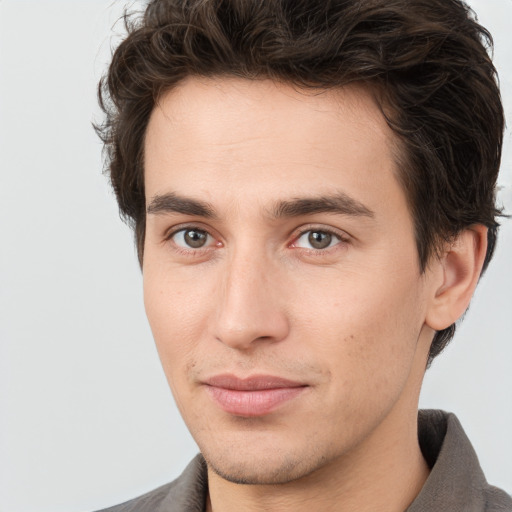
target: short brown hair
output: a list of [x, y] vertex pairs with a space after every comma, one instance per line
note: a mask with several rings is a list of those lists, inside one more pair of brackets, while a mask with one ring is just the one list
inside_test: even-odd
[[[306, 88], [334, 88], [355, 82], [367, 83], [375, 93], [388, 122], [399, 140], [398, 177], [406, 194], [414, 223], [420, 270], [424, 271], [430, 258], [436, 254], [441, 244], [472, 224], [482, 224], [488, 227], [488, 246], [484, 270], [491, 259], [495, 245], [500, 212], [495, 205], [495, 187], [501, 158], [504, 118], [495, 69], [487, 51], [492, 47], [492, 37], [477, 21], [468, 6], [460, 0], [150, 0], [142, 17], [125, 15], [127, 36], [114, 53], [108, 72], [99, 85], [100, 104], [106, 115], [104, 123], [96, 128], [106, 147], [106, 165], [122, 216], [134, 227], [139, 261], [143, 258], [146, 209], [144, 187], [144, 138], [148, 120], [158, 98], [188, 76], [235, 76], [249, 79], [268, 78]], [[456, 331], [453, 325], [436, 333], [430, 350], [429, 362], [441, 351]]]

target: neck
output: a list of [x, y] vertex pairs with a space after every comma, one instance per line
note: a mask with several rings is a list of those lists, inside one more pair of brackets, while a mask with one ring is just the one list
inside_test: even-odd
[[417, 437], [417, 416], [415, 408], [405, 422], [403, 414], [398, 425], [395, 417], [404, 411], [392, 411], [364, 442], [364, 446], [360, 446], [311, 474], [292, 482], [278, 485], [244, 485], [228, 482], [209, 469], [208, 473], [209, 485], [209, 494], [207, 512], [233, 512], [243, 510], [247, 512], [265, 510], [276, 512], [292, 511], [297, 512], [316, 510], [331, 511], [358, 510], [358, 512], [368, 512], [378, 510], [382, 512], [403, 512], [419, 493], [429, 473], [428, 467], [422, 456]]

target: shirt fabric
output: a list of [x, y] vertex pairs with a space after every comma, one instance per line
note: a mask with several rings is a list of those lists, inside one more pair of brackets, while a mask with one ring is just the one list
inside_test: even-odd
[[[418, 436], [423, 456], [431, 468], [431, 472], [420, 493], [405, 512], [512, 512], [512, 498], [503, 491], [487, 483], [474, 450], [455, 415], [441, 411], [421, 410], [418, 417]], [[203, 457], [199, 454], [190, 463], [179, 478], [142, 496], [120, 505], [108, 508], [100, 512], [204, 512], [207, 493], [207, 468]]]

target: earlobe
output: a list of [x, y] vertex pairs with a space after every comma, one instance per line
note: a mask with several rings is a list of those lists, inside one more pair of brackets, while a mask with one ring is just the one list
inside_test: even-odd
[[443, 255], [437, 263], [440, 277], [434, 286], [426, 318], [426, 325], [437, 331], [443, 330], [457, 321], [464, 313], [469, 305], [480, 276], [487, 249], [487, 228], [482, 225], [474, 225], [460, 233], [448, 247]]

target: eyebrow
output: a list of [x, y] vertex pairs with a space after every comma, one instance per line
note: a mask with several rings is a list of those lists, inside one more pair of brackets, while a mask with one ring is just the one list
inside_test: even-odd
[[168, 193], [161, 195], [155, 195], [152, 199], [147, 207], [146, 212], [149, 214], [176, 213], [195, 216], [199, 216], [207, 218], [215, 218], [217, 217], [212, 206], [209, 203], [194, 199], [180, 196], [174, 193]]
[[[270, 216], [275, 219], [297, 217], [321, 213], [331, 213], [350, 216], [360, 216], [372, 218], [376, 215], [372, 210], [359, 201], [342, 192], [331, 195], [326, 195], [315, 197], [296, 198], [289, 200], [277, 202], [270, 211]], [[169, 193], [161, 195], [155, 195], [150, 202], [146, 210], [148, 214], [176, 213], [214, 219], [218, 218], [212, 204], [199, 200], [180, 196], [175, 193]]]
[[298, 198], [287, 201], [281, 201], [276, 204], [271, 212], [272, 216], [276, 218], [291, 217], [295, 217], [320, 213], [331, 213], [352, 216], [359, 216], [372, 218], [376, 215], [372, 210], [359, 201], [342, 192], [339, 192], [333, 195], [327, 195], [318, 197], [304, 198]]

